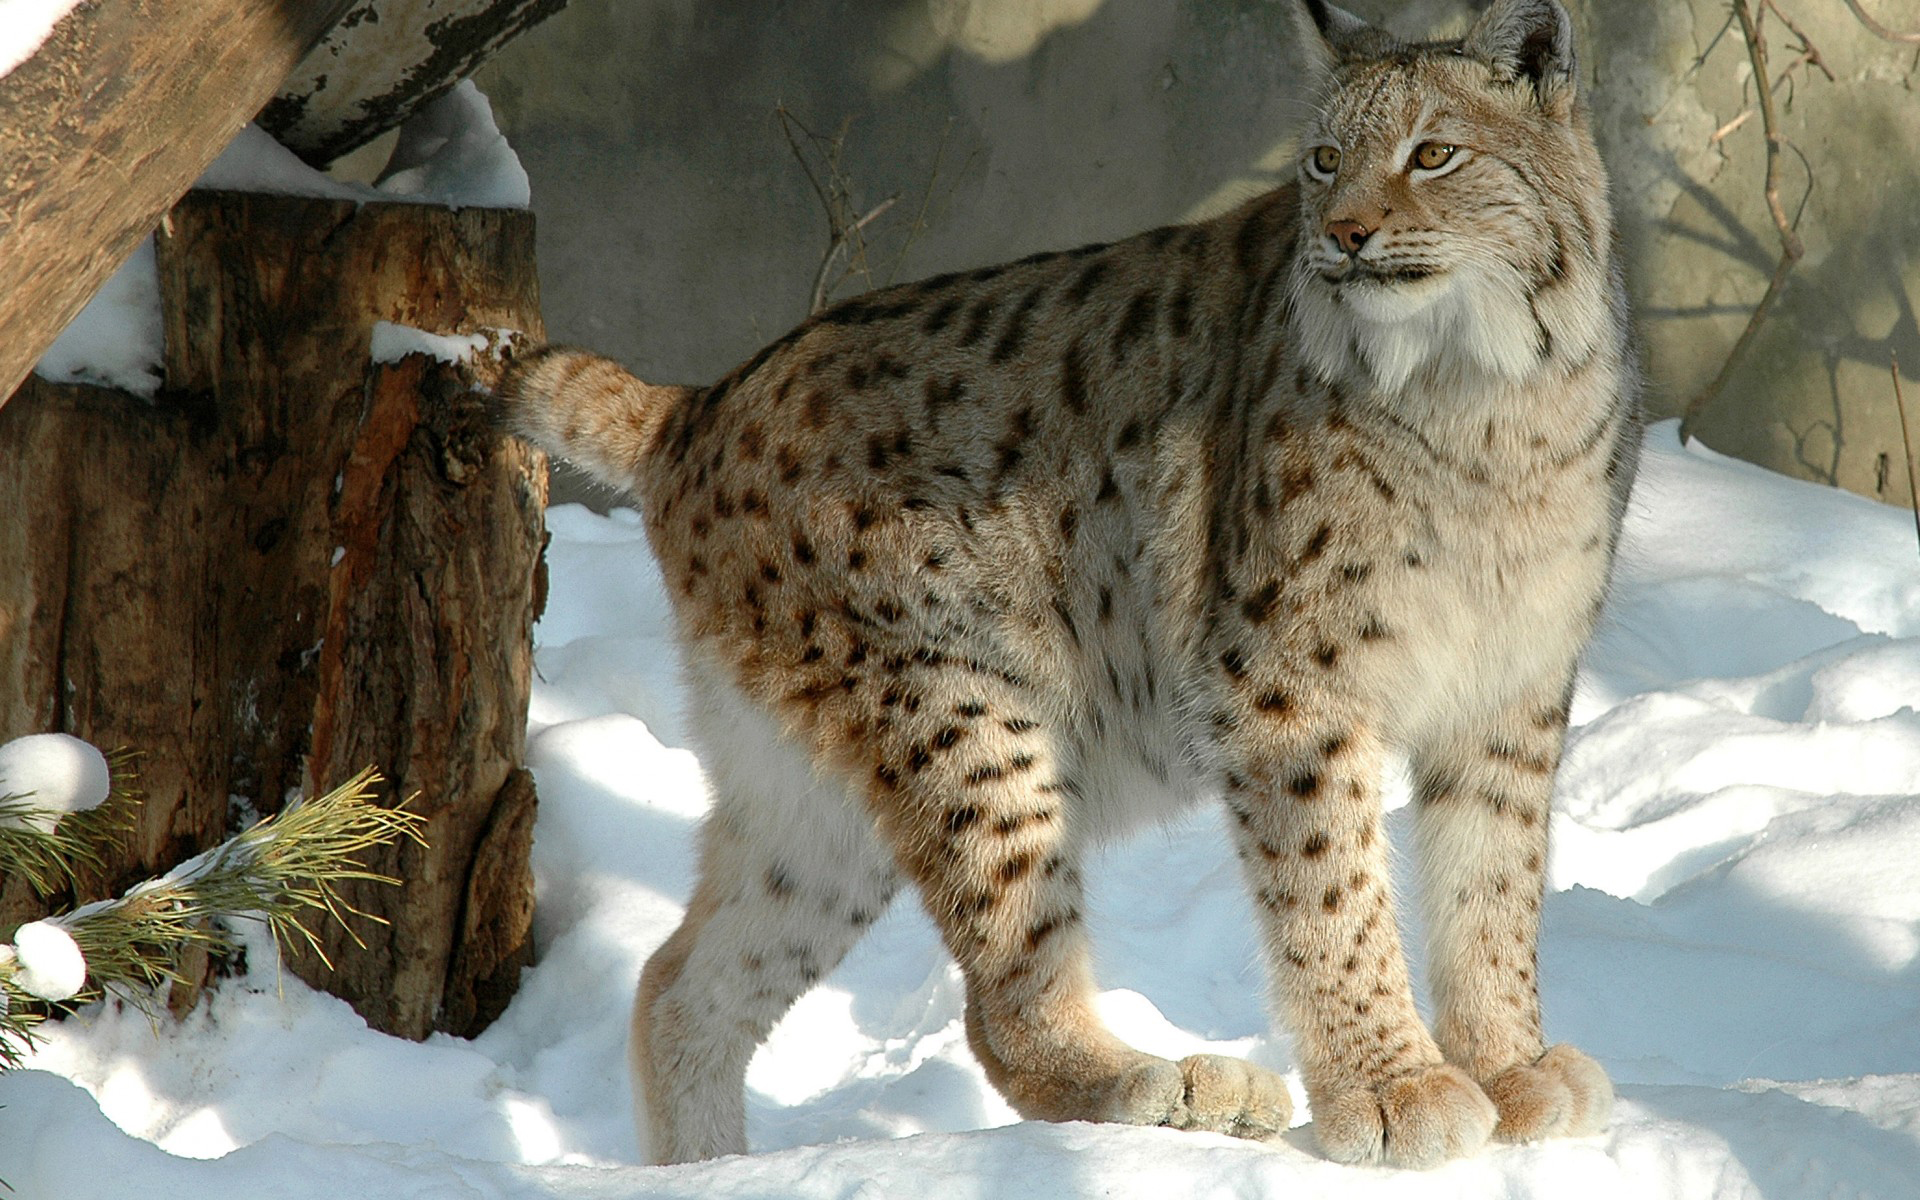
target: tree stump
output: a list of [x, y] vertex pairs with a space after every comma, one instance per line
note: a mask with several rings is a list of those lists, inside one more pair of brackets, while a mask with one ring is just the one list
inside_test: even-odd
[[[387, 922], [355, 921], [353, 933], [313, 923], [333, 970], [303, 947], [288, 956], [298, 975], [351, 1001], [374, 1027], [417, 1039], [436, 1029], [471, 1036], [502, 1010], [530, 956], [532, 780], [520, 767], [531, 668], [530, 631], [543, 597], [544, 468], [536, 452], [493, 431], [469, 369], [417, 353], [371, 362], [371, 331], [378, 320], [445, 335], [517, 330], [541, 338], [530, 213], [347, 202], [240, 193], [192, 192], [173, 210], [158, 253], [166, 348], [159, 400], [32, 378], [0, 413], [0, 737], [53, 729], [145, 751], [140, 825], [100, 895], [160, 871], [228, 834], [230, 796], [266, 813], [373, 764], [387, 777], [388, 798], [428, 817], [426, 849], [407, 843], [370, 854], [367, 865], [404, 882], [347, 889], [352, 905]], [[34, 901], [17, 881], [0, 894], [0, 917], [23, 917]]]

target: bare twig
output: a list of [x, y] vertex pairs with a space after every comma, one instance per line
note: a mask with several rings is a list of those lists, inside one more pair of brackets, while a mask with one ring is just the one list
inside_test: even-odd
[[1696, 58], [1688, 69], [1688, 75], [1696, 72], [1702, 67], [1735, 22], [1735, 17], [1730, 8], [1723, 24]]
[[[782, 105], [774, 110], [792, 154], [802, 167], [828, 221], [828, 241], [809, 294], [809, 314], [823, 311], [841, 284], [854, 274], [863, 277], [868, 288], [875, 287], [875, 269], [867, 257], [866, 231], [902, 199], [900, 192], [888, 196], [862, 214], [854, 206], [854, 186], [844, 166], [844, 152], [850, 124], [849, 118], [831, 138], [814, 132]], [[919, 236], [926, 229], [926, 217], [954, 121], [949, 119], [936, 146], [932, 166], [913, 219], [902, 236], [885, 284], [890, 284]]]
[[[1781, 87], [1791, 81], [1796, 70], [1807, 65], [1817, 66], [1832, 81], [1833, 77], [1815, 50], [1803, 53], [1778, 74], [1771, 85], [1773, 91], [1778, 92]], [[1749, 105], [1713, 133], [1708, 139], [1710, 144], [1716, 144], [1746, 124], [1758, 111], [1757, 105]], [[1791, 92], [1788, 98], [1789, 107], [1792, 102]]]
[[1920, 540], [1920, 482], [1916, 482], [1916, 468], [1908, 417], [1901, 385], [1897, 354], [1890, 352], [1890, 365], [1896, 406], [1899, 416], [1910, 490], [1910, 502], [1915, 516], [1916, 536]]
[[830, 224], [834, 222], [836, 209], [825, 188], [815, 173], [807, 155], [793, 133], [796, 128], [811, 140], [820, 140], [782, 104], [775, 109], [782, 131], [796, 160], [800, 164], [828, 217]]
[[1836, 78], [1825, 62], [1820, 52], [1805, 32], [1772, 0], [1765, 0], [1765, 7], [1779, 17], [1800, 43], [1800, 57], [1783, 72], [1783, 76], [1803, 64], [1810, 64], [1818, 68], [1829, 82], [1837, 82]]
[[1708, 139], [1710, 144], [1717, 144], [1746, 124], [1758, 112], [1755, 107], [1749, 106], [1719, 128]]
[[1876, 36], [1888, 41], [1907, 44], [1920, 44], [1920, 32], [1903, 33], [1892, 30], [1876, 21], [1863, 10], [1857, 0], [1844, 0], [1848, 8], [1861, 24]]
[[872, 209], [832, 235], [832, 239], [816, 274], [812, 291], [809, 313], [817, 313], [825, 307], [836, 280], [831, 278], [832, 270], [837, 260], [868, 225], [892, 208], [899, 198], [898, 193], [887, 197]]
[[1767, 318], [1795, 264], [1804, 256], [1804, 246], [1779, 197], [1780, 154], [1787, 141], [1779, 130], [1773, 88], [1763, 82], [1770, 79], [1765, 42], [1758, 29], [1753, 9], [1748, 0], [1734, 0], [1734, 7], [1747, 47], [1755, 81], [1760, 81], [1758, 100], [1767, 146], [1767, 154], [1764, 189], [1767, 205], [1781, 241], [1782, 253], [1762, 297], [1714, 379], [1688, 402], [1683, 414], [1680, 433], [1683, 440], [1689, 438], [1701, 413], [1721, 392]]
[[925, 219], [955, 121], [951, 115], [943, 127], [939, 141], [936, 146], [926, 185], [921, 194], [920, 203], [908, 228], [899, 251], [890, 270], [889, 283], [898, 277], [907, 255], [920, 235], [927, 227]]
[[[866, 276], [871, 286], [871, 270], [866, 263], [864, 230], [898, 202], [898, 194], [889, 196], [862, 215], [853, 208], [853, 186], [843, 166], [843, 155], [851, 119], [844, 120], [832, 138], [814, 132], [782, 105], [774, 110], [790, 148], [815, 193], [828, 222], [828, 243], [809, 294], [809, 314], [820, 312], [846, 276], [858, 272]], [[817, 172], [802, 137], [821, 158], [821, 169]], [[835, 269], [844, 257], [847, 265], [836, 277]]]

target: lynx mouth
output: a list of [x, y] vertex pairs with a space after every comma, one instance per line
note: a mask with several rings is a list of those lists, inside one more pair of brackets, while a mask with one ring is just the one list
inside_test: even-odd
[[1416, 265], [1374, 265], [1361, 262], [1349, 262], [1336, 269], [1322, 271], [1323, 278], [1337, 285], [1347, 285], [1368, 283], [1388, 287], [1413, 285], [1444, 274], [1441, 268]]

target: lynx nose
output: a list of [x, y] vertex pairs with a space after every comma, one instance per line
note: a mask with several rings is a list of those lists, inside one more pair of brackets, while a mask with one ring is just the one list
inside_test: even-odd
[[1348, 254], [1357, 254], [1374, 230], [1356, 220], [1343, 219], [1330, 222], [1326, 227], [1326, 233]]

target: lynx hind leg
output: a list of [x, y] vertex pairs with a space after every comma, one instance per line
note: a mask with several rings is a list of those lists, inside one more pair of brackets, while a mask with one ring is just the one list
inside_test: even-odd
[[966, 977], [968, 1041], [995, 1086], [1024, 1117], [1049, 1120], [1084, 1120], [1214, 1130], [1257, 1139], [1286, 1129], [1291, 1105], [1281, 1079], [1240, 1061], [1201, 1054], [1176, 1064], [1135, 1050], [1107, 1031], [1093, 1008], [1095, 994], [1070, 806], [1076, 799], [1065, 762], [1047, 722], [1048, 706], [1038, 687], [989, 670], [944, 671], [918, 660], [903, 661], [887, 733], [870, 740], [875, 797], [882, 825]]
[[746, 1069], [756, 1048], [796, 999], [835, 967], [889, 904], [897, 884], [895, 872], [864, 811], [842, 784], [817, 778], [803, 753], [732, 689], [696, 682], [694, 711], [716, 804], [701, 832], [699, 877], [683, 923], [647, 962], [635, 1001], [630, 1048], [640, 1140], [657, 1163], [683, 1162], [746, 1151], [744, 1093]]
[[1448, 1061], [1459, 1065], [1484, 1087], [1500, 1114], [1494, 1137], [1511, 1142], [1593, 1134], [1606, 1127], [1614, 1093], [1603, 1068], [1574, 1047], [1544, 1045], [1536, 977], [1537, 943], [1544, 878], [1551, 785], [1565, 723], [1564, 708], [1544, 704], [1535, 714], [1519, 714], [1480, 735], [1423, 754], [1418, 765], [1416, 823], [1435, 1004], [1435, 1037]]

